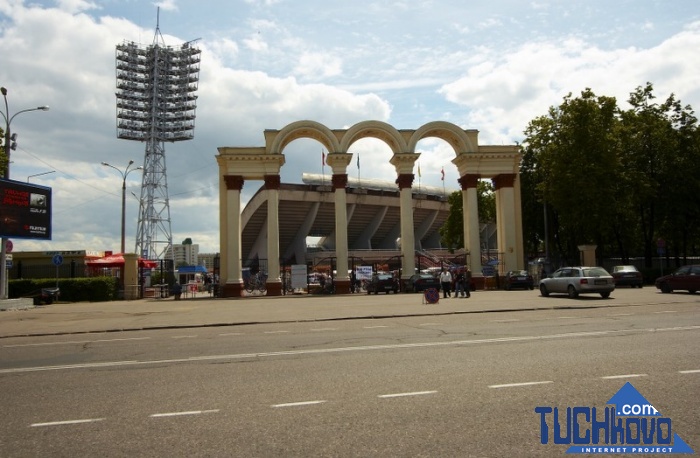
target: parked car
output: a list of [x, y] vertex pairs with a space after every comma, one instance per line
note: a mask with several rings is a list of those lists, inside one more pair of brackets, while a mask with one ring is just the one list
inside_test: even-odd
[[557, 270], [549, 277], [541, 280], [539, 283], [539, 288], [542, 296], [547, 297], [551, 293], [565, 293], [571, 298], [576, 298], [580, 294], [596, 293], [607, 299], [615, 288], [614, 279], [603, 267], [583, 267], [564, 267]]
[[424, 291], [429, 288], [434, 288], [440, 291], [440, 282], [438, 278], [430, 274], [415, 274], [408, 279], [405, 283], [405, 292], [420, 292]]
[[24, 297], [33, 297], [33, 305], [50, 305], [54, 302], [58, 301], [60, 294], [60, 288], [42, 288], [35, 291]]
[[660, 289], [662, 293], [671, 293], [675, 290], [686, 290], [691, 294], [693, 294], [700, 289], [700, 265], [689, 265], [678, 268], [674, 273], [657, 278], [655, 282], [656, 288]]
[[619, 265], [617, 266], [613, 266], [611, 273], [614, 279], [616, 286], [629, 286], [633, 288], [636, 287], [643, 288], [643, 275], [634, 265]]
[[534, 288], [534, 280], [532, 276], [525, 270], [515, 270], [513, 271], [509, 271], [505, 274], [504, 279], [504, 283], [503, 287], [507, 290], [518, 288], [533, 290]]
[[391, 274], [374, 274], [371, 280], [367, 283], [366, 288], [367, 294], [373, 293], [377, 294], [380, 292], [384, 292], [388, 294], [389, 292], [398, 293], [399, 289], [399, 283], [397, 279]]

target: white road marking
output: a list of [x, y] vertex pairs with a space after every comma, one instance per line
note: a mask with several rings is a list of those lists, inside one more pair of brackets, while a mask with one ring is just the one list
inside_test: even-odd
[[560, 317], [556, 317], [556, 319], [575, 319], [580, 317], [568, 316], [558, 316]]
[[613, 314], [609, 315], [610, 317], [627, 316], [631, 316], [634, 314], [630, 313], [619, 313], [617, 314]]
[[328, 401], [322, 400], [317, 400], [315, 401], [306, 401], [300, 402], [286, 403], [271, 405], [271, 407], [276, 408], [290, 407], [301, 406], [314, 405], [324, 403]]
[[498, 323], [502, 323], [517, 322], [522, 321], [519, 319], [505, 319], [501, 320], [492, 320], [492, 322]]
[[215, 409], [211, 410], [187, 411], [177, 412], [151, 414], [150, 417], [154, 418], [167, 417], [182, 416], [195, 415], [199, 415], [219, 412], [219, 409]]
[[278, 330], [280, 331], [265, 331], [264, 334], [275, 334], [284, 333], [288, 333], [291, 331], [282, 330]]
[[57, 421], [53, 422], [35, 423], [30, 425], [30, 427], [58, 426], [63, 425], [82, 424], [86, 423], [97, 422], [105, 420], [105, 418], [96, 418], [94, 419], [85, 419], [75, 420]]
[[496, 389], [503, 388], [517, 387], [537, 385], [555, 383], [552, 381], [535, 381], [533, 382], [512, 383], [508, 384], [490, 385], [489, 384], [488, 388]]
[[195, 338], [198, 336], [196, 335], [183, 335], [181, 336], [171, 336], [172, 339], [182, 339]]
[[419, 392], [413, 392], [399, 393], [380, 395], [376, 396], [379, 398], [393, 398], [397, 397], [416, 396], [424, 395], [433, 394], [437, 393], [437, 391], [421, 391]]
[[695, 369], [697, 370], [687, 370], [679, 371], [679, 373], [684, 374], [689, 374], [700, 373], [700, 369]]
[[61, 341], [41, 343], [23, 344], [19, 344], [3, 345], [3, 348], [20, 347], [52, 346], [59, 345], [77, 344], [94, 343], [114, 342], [125, 341], [147, 340], [151, 337], [142, 337], [138, 338], [127, 338], [105, 339], [92, 340], [74, 341]]
[[655, 314], [672, 313], [678, 313], [677, 311], [673, 310], [669, 310], [665, 311], [661, 311], [653, 312]]
[[421, 323], [423, 324], [419, 324], [419, 326], [434, 326], [441, 325], [441, 323]]
[[339, 329], [337, 328], [312, 328], [311, 331], [315, 332], [330, 331], [334, 331]]
[[365, 329], [370, 329], [383, 328], [387, 328], [390, 326], [382, 325], [378, 325], [376, 326], [366, 326], [362, 328]]
[[245, 333], [234, 332], [236, 333], [224, 333], [218, 335], [220, 336], [235, 336], [242, 335]]
[[644, 377], [649, 376], [646, 374], [627, 374], [623, 375], [619, 375], [605, 376], [601, 377], [601, 379], [616, 379], [629, 378]]
[[543, 335], [481, 339], [431, 342], [395, 344], [326, 348], [238, 354], [214, 355], [158, 360], [149, 360], [137, 361], [133, 360], [53, 366], [20, 367], [14, 368], [0, 369], [0, 374], [72, 369], [84, 369], [106, 367], [185, 363], [188, 362], [234, 360], [305, 355], [312, 354], [320, 354], [400, 349], [477, 345], [494, 343], [511, 342], [525, 342], [619, 335], [632, 335], [649, 332], [666, 332], [695, 331], [700, 330], [700, 325], [685, 326], [662, 328], [626, 329], [603, 331], [575, 332]]

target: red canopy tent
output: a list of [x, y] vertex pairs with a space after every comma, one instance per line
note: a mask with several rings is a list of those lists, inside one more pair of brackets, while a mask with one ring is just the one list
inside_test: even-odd
[[[89, 267], [103, 267], [107, 268], [114, 267], [123, 267], [125, 262], [122, 253], [116, 253], [104, 257], [91, 260], [87, 261], [86, 264]], [[157, 261], [140, 258], [139, 257], [138, 262], [139, 267], [148, 268], [156, 268], [158, 265]]]

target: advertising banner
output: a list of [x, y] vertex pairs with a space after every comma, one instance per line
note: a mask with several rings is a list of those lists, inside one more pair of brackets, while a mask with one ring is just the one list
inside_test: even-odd
[[0, 179], [0, 236], [30, 239], [51, 239], [51, 209], [52, 199], [51, 188], [12, 180]]

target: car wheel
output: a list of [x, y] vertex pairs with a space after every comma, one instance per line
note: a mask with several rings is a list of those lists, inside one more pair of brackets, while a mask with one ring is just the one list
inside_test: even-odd
[[549, 293], [545, 285], [543, 284], [541, 284], [539, 290], [540, 288], [541, 295], [544, 297], [548, 297], [549, 295]]
[[672, 293], [673, 291], [673, 289], [666, 283], [662, 283], [660, 286], [662, 293]]
[[574, 299], [578, 297], [578, 293], [573, 285], [569, 285], [567, 290], [569, 298]]
[[534, 286], [529, 286], [529, 288], [528, 286], [529, 290], [533, 290], [534, 288]]
[[691, 294], [695, 294], [696, 292], [696, 290], [689, 290], [690, 295]]
[[605, 298], [609, 298], [609, 297], [611, 293], [609, 292], [604, 292], [599, 294], [602, 296], [600, 297]]

